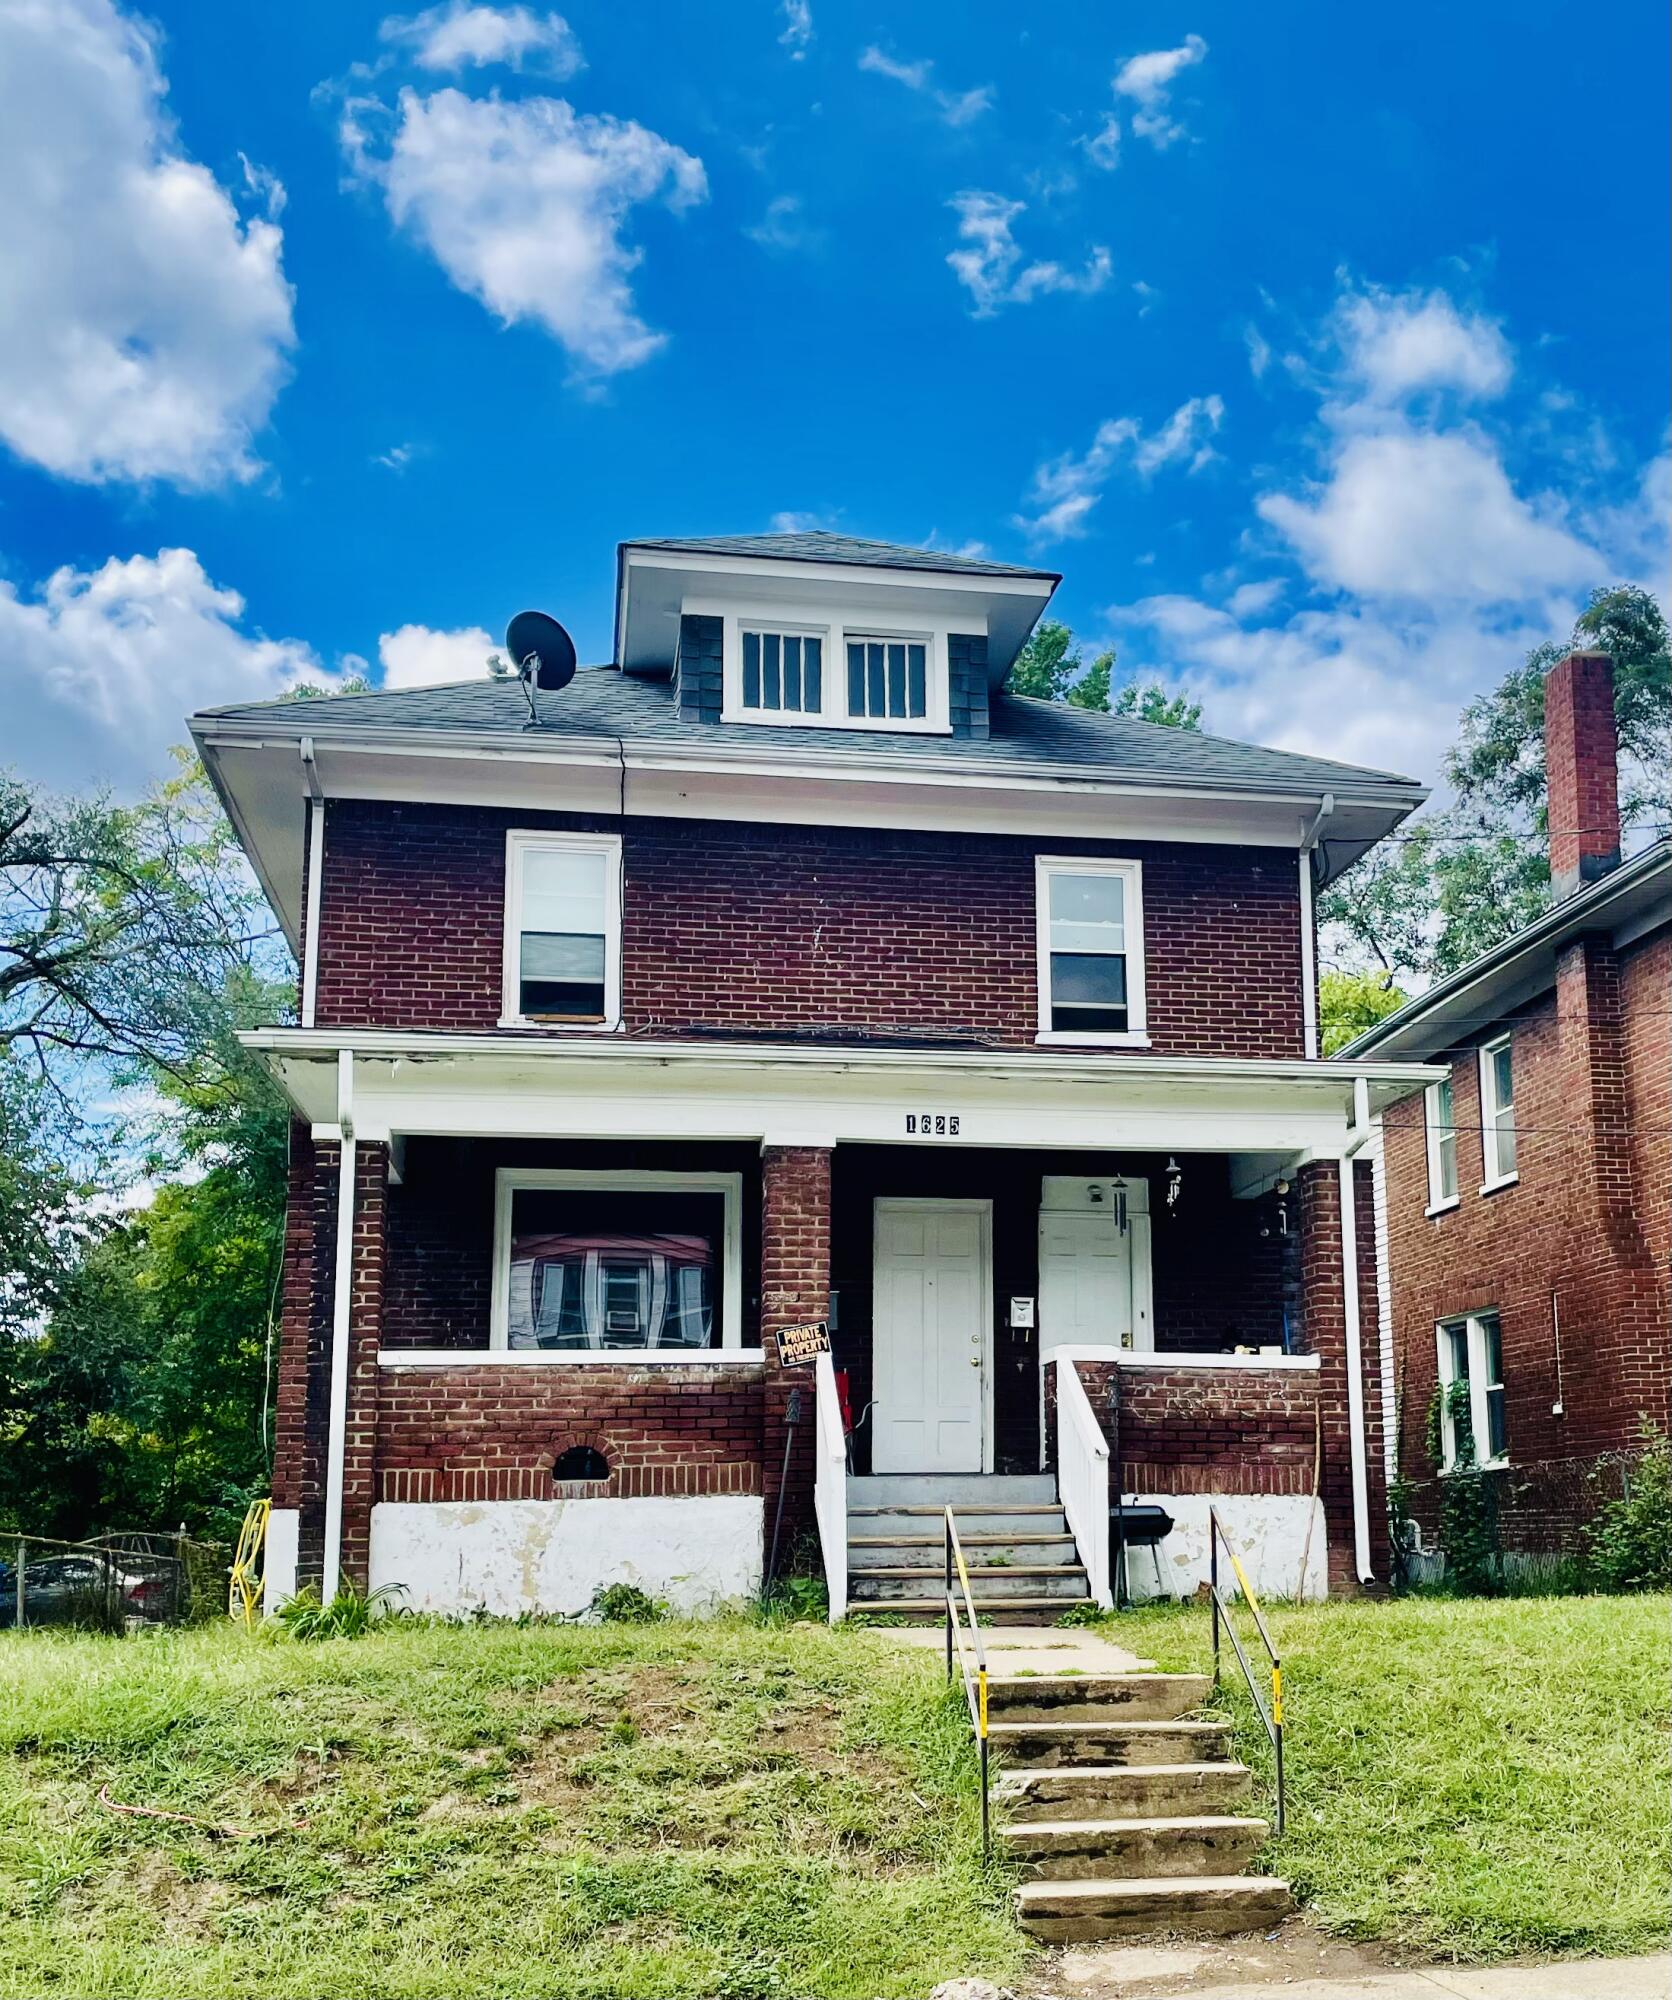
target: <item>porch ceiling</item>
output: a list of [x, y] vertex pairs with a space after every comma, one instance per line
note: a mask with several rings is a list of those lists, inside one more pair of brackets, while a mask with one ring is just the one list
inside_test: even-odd
[[1272, 1061], [1014, 1050], [853, 1049], [466, 1034], [273, 1028], [246, 1035], [321, 1137], [336, 1135], [345, 1055], [352, 1056], [351, 1115], [357, 1137], [375, 1140], [411, 1134], [521, 1138], [745, 1139], [774, 1144], [866, 1143], [1231, 1152], [1277, 1156], [1339, 1157], [1354, 1140], [1357, 1086], [1372, 1115], [1444, 1074], [1439, 1068], [1398, 1062]]

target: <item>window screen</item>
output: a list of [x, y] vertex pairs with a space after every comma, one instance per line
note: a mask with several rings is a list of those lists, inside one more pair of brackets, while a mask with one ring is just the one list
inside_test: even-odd
[[1129, 1027], [1128, 964], [1126, 929], [1126, 882], [1120, 874], [1053, 871], [1047, 878], [1048, 913], [1050, 1027], [1055, 1032], [1122, 1033]]
[[530, 847], [522, 857], [518, 1011], [523, 1017], [583, 1021], [604, 1019], [609, 857], [604, 851]]

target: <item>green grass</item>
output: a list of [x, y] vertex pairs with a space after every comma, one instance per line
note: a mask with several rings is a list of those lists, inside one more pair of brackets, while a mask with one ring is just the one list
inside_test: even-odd
[[[1666, 1596], [1553, 1598], [1495, 1602], [1424, 1600], [1267, 1608], [1268, 1622], [1284, 1660], [1288, 1836], [1263, 1850], [1260, 1866], [1288, 1875], [1315, 1921], [1344, 1938], [1381, 1940], [1440, 1958], [1488, 1961], [1518, 1953], [1624, 1954], [1666, 1947], [1672, 1882], [1668, 1694], [1672, 1633]], [[1207, 1667], [1209, 1618], [1201, 1607], [1159, 1607], [1118, 1615], [1105, 1628], [1123, 1645], [1175, 1671]], [[1228, 1711], [1238, 1719], [1240, 1751], [1260, 1774], [1261, 1797], [1270, 1800], [1270, 1755], [1228, 1646], [1224, 1656]], [[1264, 1659], [1246, 1617], [1239, 1625], [1257, 1667]]]
[[[945, 1695], [934, 1655], [898, 1654], [861, 1634], [735, 1624], [445, 1629], [397, 1624], [359, 1642], [277, 1643], [227, 1627], [116, 1640], [43, 1634], [0, 1640], [0, 1995], [466, 1996], [906, 1995], [968, 1970], [1006, 1977], [1022, 1960], [1001, 1874], [982, 1869], [967, 1724]], [[113, 1816], [96, 1802], [106, 1783], [113, 1798], [263, 1830], [263, 1839], [233, 1841], [178, 1824]]]

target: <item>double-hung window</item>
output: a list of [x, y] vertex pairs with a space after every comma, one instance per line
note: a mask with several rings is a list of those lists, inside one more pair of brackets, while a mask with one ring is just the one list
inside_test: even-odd
[[[1506, 1462], [1508, 1454], [1501, 1325], [1497, 1312], [1484, 1312], [1438, 1323], [1437, 1334], [1441, 1408], [1442, 1471], [1455, 1470], [1467, 1455], [1460, 1452], [1459, 1424], [1467, 1422], [1473, 1463], [1490, 1467]], [[1466, 1410], [1453, 1411], [1453, 1387], [1460, 1383], [1467, 1386]]]
[[929, 647], [924, 639], [861, 635], [846, 636], [848, 712], [851, 718], [875, 721], [925, 719], [928, 711], [927, 661]]
[[740, 628], [741, 676], [741, 706], [752, 715], [783, 714], [819, 717], [823, 709], [824, 635], [815, 632], [767, 629], [746, 624]]
[[1036, 866], [1036, 928], [1039, 1040], [1049, 1042], [1142, 1045], [1146, 1040], [1140, 863], [1128, 861], [1039, 857]]
[[1456, 1133], [1452, 1082], [1449, 1078], [1428, 1086], [1425, 1096], [1428, 1184], [1428, 1204], [1430, 1213], [1455, 1205], [1459, 1198]]
[[1512, 1038], [1508, 1034], [1483, 1046], [1479, 1052], [1484, 1191], [1517, 1178], [1517, 1159], [1512, 1052]]
[[503, 1020], [506, 1025], [532, 1024], [560, 1027], [616, 1026], [620, 1013], [620, 841], [612, 836], [512, 831], [507, 842]]

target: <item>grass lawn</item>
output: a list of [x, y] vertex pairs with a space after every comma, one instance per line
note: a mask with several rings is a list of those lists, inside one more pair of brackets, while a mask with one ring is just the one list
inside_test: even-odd
[[[937, 1655], [895, 1651], [879, 1635], [724, 1623], [638, 1627], [393, 1626], [363, 1641], [274, 1642], [227, 1627], [130, 1639], [0, 1635], [0, 1995], [337, 1996], [848, 1996], [917, 1995], [960, 1971], [1012, 1980], [1025, 1961], [1001, 1870], [982, 1870], [967, 1721], [943, 1693]], [[1272, 1610], [1287, 1665], [1291, 1831], [1261, 1862], [1291, 1875], [1315, 1919], [1336, 1932], [1446, 1958], [1629, 1952], [1665, 1944], [1668, 1895], [1668, 1600], [1641, 1598], [1351, 1604]], [[1194, 1607], [1137, 1611], [1109, 1621], [1114, 1637], [1166, 1668], [1206, 1663], [1207, 1615]], [[109, 1796], [261, 1830], [248, 1842], [101, 1809]], [[1235, 1701], [1250, 1761], [1264, 1752]]]
[[[1381, 1940], [1436, 1957], [1486, 1961], [1518, 1953], [1623, 1954], [1666, 1948], [1672, 1885], [1672, 1814], [1668, 1810], [1672, 1604], [1663, 1596], [1452, 1602], [1430, 1599], [1267, 1608], [1268, 1623], [1284, 1659], [1288, 1835], [1263, 1851], [1260, 1866], [1289, 1876], [1314, 1920], [1345, 1938]], [[1105, 1622], [1112, 1637], [1164, 1668], [1201, 1669], [1210, 1660], [1206, 1611], [1169, 1606], [1130, 1612]], [[1269, 1790], [1270, 1755], [1244, 1696], [1227, 1704], [1240, 1721], [1240, 1749]], [[1265, 1659], [1246, 1616], [1238, 1625], [1257, 1664]], [[1241, 1691], [1241, 1676], [1226, 1646], [1226, 1684]]]
[[[982, 1872], [967, 1720], [946, 1701], [935, 1656], [903, 1656], [859, 1632], [773, 1631], [741, 1623], [639, 1627], [393, 1627], [362, 1641], [274, 1642], [227, 1627], [130, 1639], [0, 1634], [0, 1960], [0, 1994], [337, 1996], [904, 1995], [974, 1968], [1003, 1977], [1022, 1961], [1002, 1876]], [[112, 1797], [265, 1830], [263, 1840], [222, 1839], [176, 1823], [114, 1816], [96, 1802], [106, 1783]]]

